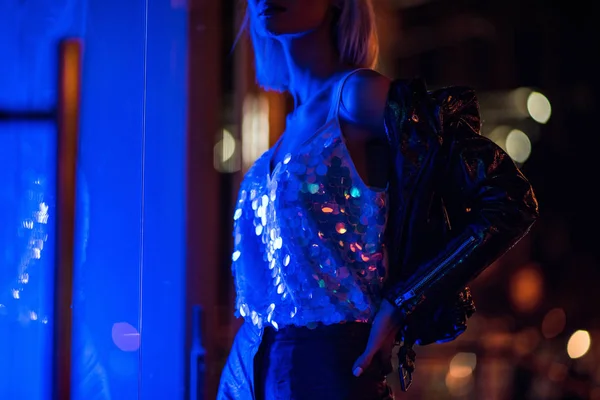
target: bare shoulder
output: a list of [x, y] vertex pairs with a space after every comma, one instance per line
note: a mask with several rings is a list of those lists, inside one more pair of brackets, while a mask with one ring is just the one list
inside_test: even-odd
[[342, 95], [342, 106], [340, 111], [342, 120], [347, 124], [359, 128], [364, 132], [369, 134], [374, 139], [380, 136], [385, 137], [384, 117], [385, 109], [391, 80], [387, 77], [374, 70], [360, 70], [350, 76], [343, 86]]

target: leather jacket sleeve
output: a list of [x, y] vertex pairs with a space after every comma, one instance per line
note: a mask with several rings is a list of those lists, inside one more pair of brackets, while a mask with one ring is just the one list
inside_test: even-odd
[[482, 271], [515, 245], [528, 231], [538, 216], [538, 204], [530, 184], [508, 155], [496, 144], [479, 134], [479, 118], [477, 101], [473, 90], [461, 90], [457, 99], [442, 90], [431, 97], [434, 107], [428, 111], [430, 115], [420, 117], [436, 119], [431, 124], [442, 130], [431, 139], [442, 143], [435, 165], [437, 179], [436, 187], [449, 202], [462, 209], [460, 229], [454, 228], [452, 234], [443, 246], [417, 265], [407, 278], [390, 283], [384, 295], [387, 300], [394, 304], [406, 315], [413, 313], [426, 299], [447, 298], [450, 293], [456, 294]]

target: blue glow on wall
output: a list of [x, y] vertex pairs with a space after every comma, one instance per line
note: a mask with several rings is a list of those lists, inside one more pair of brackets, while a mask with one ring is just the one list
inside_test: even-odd
[[[185, 201], [186, 55], [186, 4], [180, 1], [156, 0], [125, 2], [114, 0], [35, 0], [26, 2], [10, 1], [0, 6], [0, 57], [10, 62], [0, 62], [0, 109], [46, 109], [55, 105], [56, 41], [65, 36], [82, 37], [84, 45], [81, 128], [78, 175], [74, 290], [73, 379], [74, 400], [184, 398]], [[51, 372], [53, 245], [55, 134], [52, 125], [0, 124], [0, 355], [0, 398], [50, 399]], [[22, 266], [29, 256], [27, 284], [23, 285]], [[24, 288], [15, 299], [15, 289]]]

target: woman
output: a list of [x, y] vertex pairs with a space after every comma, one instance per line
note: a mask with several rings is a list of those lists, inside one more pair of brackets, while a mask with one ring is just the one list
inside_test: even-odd
[[[472, 304], [464, 285], [525, 235], [537, 216], [537, 204], [529, 183], [503, 151], [480, 135], [476, 100], [471, 89], [453, 88], [428, 94], [421, 82], [393, 81], [372, 70], [378, 54], [372, 7], [368, 0], [249, 0], [247, 21], [255, 52], [257, 80], [267, 90], [288, 91], [296, 103], [280, 139], [249, 169], [241, 185], [235, 212], [233, 266], [237, 296], [237, 314], [246, 320], [239, 331], [221, 377], [218, 399], [392, 399], [384, 377], [391, 371], [390, 352], [396, 338], [410, 345], [452, 340], [462, 332]], [[410, 364], [410, 347], [405, 360]]]

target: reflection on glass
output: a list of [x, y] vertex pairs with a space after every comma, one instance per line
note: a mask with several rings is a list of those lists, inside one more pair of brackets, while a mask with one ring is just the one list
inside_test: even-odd
[[52, 286], [46, 283], [52, 282], [54, 263], [54, 166], [55, 162], [54, 143], [54, 132], [51, 125], [3, 124], [0, 128], [0, 355], [0, 398], [47, 399], [50, 388], [49, 370], [51, 357], [52, 321]]
[[[56, 156], [56, 132], [54, 122], [34, 123], [27, 121], [5, 123], [0, 124], [0, 355], [0, 398], [31, 399], [49, 399], [52, 391], [53, 280], [54, 276]], [[7, 111], [47, 111], [56, 107], [57, 42], [62, 36], [80, 35], [84, 3], [76, 0], [32, 0], [26, 1], [8, 0], [0, 4], [0, 102], [0, 109]], [[89, 388], [95, 385], [93, 381], [101, 381], [100, 367], [88, 335], [81, 334], [80, 346], [74, 348], [74, 373], [85, 377], [79, 381]], [[78, 307], [78, 298], [73, 306]]]
[[76, 208], [75, 235], [73, 309], [72, 362], [72, 399], [103, 400], [111, 399], [111, 395], [108, 374], [99, 355], [88, 321], [91, 317], [85, 313], [86, 306], [85, 289], [90, 284], [86, 280], [86, 261], [90, 228], [90, 205], [91, 201], [88, 184], [83, 168], [79, 167], [77, 173]]
[[[51, 363], [53, 292], [52, 281], [54, 265], [55, 132], [52, 124], [5, 123], [0, 126], [0, 353], [0, 398], [48, 399], [50, 391], [50, 367]], [[52, 105], [55, 91], [56, 58], [52, 43], [64, 28], [63, 18], [69, 11], [70, 1], [26, 1], [9, 0], [0, 2], [0, 108], [4, 110], [46, 110]]]
[[[0, 5], [0, 111], [46, 111], [56, 107], [57, 43], [62, 37], [80, 37], [83, 41], [83, 76], [79, 159], [77, 173], [73, 305], [72, 366], [72, 399], [81, 400], [183, 398], [184, 366], [184, 252], [185, 116], [186, 4], [169, 0], [134, 2], [118, 0], [1, 0]], [[0, 122], [0, 399], [50, 400], [52, 385], [53, 280], [54, 276], [56, 135], [54, 123]]]

